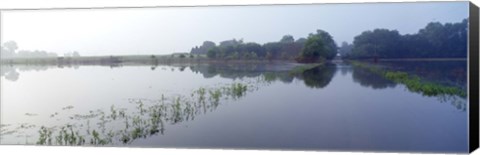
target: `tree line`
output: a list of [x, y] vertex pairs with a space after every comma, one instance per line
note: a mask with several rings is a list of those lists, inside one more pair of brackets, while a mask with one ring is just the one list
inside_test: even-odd
[[362, 33], [354, 38], [353, 44], [344, 43], [340, 48], [340, 52], [343, 56], [354, 59], [359, 59], [376, 57], [379, 58], [463, 58], [467, 57], [468, 21], [469, 20], [465, 19], [457, 23], [447, 23], [443, 24], [438, 22], [431, 22], [414, 34], [408, 34], [402, 35], [396, 30], [380, 29], [376, 29], [372, 31], [366, 31]]
[[312, 33], [306, 38], [300, 38], [296, 40], [290, 35], [283, 36], [279, 41], [266, 43], [262, 45], [257, 43], [251, 42], [245, 43], [242, 39], [238, 40], [235, 39], [223, 41], [217, 45], [213, 42], [209, 41], [205, 41], [201, 46], [192, 48], [190, 54], [204, 54], [209, 58], [231, 60], [243, 60], [241, 59], [249, 60], [253, 59], [270, 60], [295, 60], [299, 62], [315, 62], [332, 59], [335, 57], [337, 51], [337, 47], [332, 37], [328, 32], [318, 29], [316, 33]]
[[[215, 59], [234, 60], [280, 60], [295, 61], [304, 63], [319, 62], [333, 59], [339, 53], [343, 58], [357, 59], [380, 58], [463, 58], [467, 57], [468, 21], [469, 20], [465, 19], [460, 22], [454, 23], [449, 23], [431, 22], [414, 34], [409, 34], [401, 35], [397, 30], [381, 29], [368, 30], [363, 32], [359, 35], [355, 36], [352, 44], [344, 42], [338, 47], [333, 38], [328, 32], [319, 29], [315, 33], [311, 33], [305, 38], [300, 38], [296, 40], [290, 35], [283, 36], [279, 41], [262, 44], [251, 42], [244, 42], [243, 39], [238, 40], [234, 39], [220, 42], [218, 45], [211, 41], [205, 41], [201, 46], [197, 46], [191, 49], [190, 54], [190, 58], [194, 55], [204, 55], [209, 58]], [[0, 53], [2, 58], [28, 58], [57, 57], [57, 54], [44, 51], [29, 51], [23, 50], [17, 51], [18, 47], [15, 42], [10, 41], [4, 43], [1, 47]], [[80, 57], [77, 51], [63, 55], [66, 57]], [[185, 57], [185, 55], [180, 55], [180, 57]]]
[[210, 41], [205, 41], [201, 46], [192, 48], [191, 54], [203, 54], [210, 58], [230, 60], [231, 59], [243, 59], [282, 60], [295, 60], [298, 62], [319, 62], [333, 59], [339, 53], [343, 58], [354, 59], [383, 58], [463, 58], [467, 57], [468, 21], [466, 18], [460, 22], [443, 24], [439, 22], [431, 22], [414, 34], [400, 34], [397, 30], [381, 29], [377, 29], [365, 31], [354, 37], [353, 43], [343, 42], [339, 48], [328, 31], [318, 30], [314, 33], [309, 34], [307, 38], [300, 38], [296, 40], [290, 35], [283, 36], [279, 41], [275, 42], [266, 43], [262, 45], [254, 42], [244, 43], [243, 40], [231, 40], [223, 41], [218, 45]]
[[[18, 44], [14, 41], [7, 41], [0, 46], [0, 56], [2, 59], [17, 58], [54, 58], [58, 57], [57, 53], [49, 52], [41, 50], [32, 50], [34, 51], [28, 50], [18, 50], [19, 48]], [[80, 57], [80, 54], [76, 51], [72, 52], [66, 53], [65, 52], [64, 57]]]

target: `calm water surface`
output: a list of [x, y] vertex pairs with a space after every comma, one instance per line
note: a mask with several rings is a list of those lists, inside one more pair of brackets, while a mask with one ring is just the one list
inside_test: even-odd
[[[467, 152], [467, 126], [466, 97], [447, 95], [428, 96], [418, 92], [412, 92], [403, 84], [394, 82], [370, 71], [347, 64], [333, 64], [312, 69], [299, 74], [292, 74], [290, 70], [295, 64], [277, 64], [252, 64], [248, 65], [220, 64], [149, 66], [124, 66], [120, 67], [96, 66], [59, 67], [53, 66], [2, 66], [1, 81], [1, 121], [2, 127], [0, 144], [79, 145], [94, 145], [150, 147], [227, 148], [326, 150], [406, 151], [425, 152]], [[461, 61], [447, 62], [395, 62], [378, 64], [390, 70], [404, 71], [422, 78], [422, 80], [466, 90], [466, 61]]]

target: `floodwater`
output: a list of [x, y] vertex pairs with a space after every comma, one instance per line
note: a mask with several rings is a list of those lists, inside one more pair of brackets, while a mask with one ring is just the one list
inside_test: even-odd
[[[1, 125], [0, 144], [63, 145], [92, 145], [130, 147], [222, 148], [259, 149], [316, 150], [438, 152], [467, 152], [467, 100], [465, 96], [439, 93], [432, 94], [411, 90], [403, 83], [388, 79], [367, 69], [344, 63], [326, 65], [294, 74], [290, 71], [298, 64], [284, 63], [263, 64], [184, 64], [152, 66], [121, 65], [103, 66], [13, 66], [3, 65], [1, 71]], [[402, 71], [420, 77], [423, 81], [460, 89], [466, 91], [467, 83], [466, 61], [439, 61], [437, 62], [393, 62], [376, 64], [388, 70]]]

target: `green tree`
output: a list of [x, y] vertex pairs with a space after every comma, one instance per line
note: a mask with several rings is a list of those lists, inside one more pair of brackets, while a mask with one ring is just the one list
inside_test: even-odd
[[293, 43], [295, 41], [293, 37], [294, 36], [289, 35], [285, 35], [285, 37], [284, 35], [280, 41], [282, 43]]
[[213, 48], [209, 50], [208, 49], [207, 56], [209, 58], [216, 58], [217, 57], [217, 53], [218, 49], [217, 48]]
[[317, 30], [317, 34], [311, 34], [309, 35], [297, 61], [302, 62], [316, 62], [322, 59], [326, 59], [330, 60], [334, 58], [336, 54], [337, 50], [337, 47], [331, 36], [326, 32], [322, 30]]
[[346, 42], [342, 42], [342, 44], [339, 48], [339, 50], [338, 50], [342, 57], [348, 57], [348, 56], [350, 53], [353, 47], [353, 45]]
[[457, 23], [447, 23], [443, 24], [438, 22], [432, 22], [426, 25], [425, 28], [419, 30], [418, 33], [401, 35], [398, 31], [385, 29], [376, 29], [372, 31], [366, 31], [355, 37], [353, 43], [353, 47], [350, 53], [350, 58], [359, 58], [359, 59], [376, 57], [381, 58], [465, 58], [467, 55], [467, 48], [468, 34], [467, 30], [468, 26], [468, 20], [465, 19]]

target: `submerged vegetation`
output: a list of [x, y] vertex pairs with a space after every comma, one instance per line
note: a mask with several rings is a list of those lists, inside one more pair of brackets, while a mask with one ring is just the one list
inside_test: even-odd
[[[182, 122], [194, 120], [199, 115], [214, 111], [220, 105], [229, 103], [242, 98], [249, 92], [258, 90], [259, 87], [269, 83], [268, 74], [259, 74], [265, 76], [251, 76], [255, 78], [242, 79], [241, 82], [237, 82], [206, 87], [202, 87], [193, 90], [187, 96], [183, 95], [166, 96], [162, 94], [159, 99], [129, 99], [128, 102], [134, 104], [133, 108], [120, 108], [116, 105], [112, 105], [105, 109], [92, 110], [87, 113], [81, 114], [75, 114], [65, 117], [66, 112], [72, 112], [74, 106], [65, 106], [60, 108], [62, 111], [47, 115], [51, 120], [59, 121], [67, 117], [66, 124], [52, 126], [23, 124], [16, 128], [10, 125], [2, 125], [2, 135], [8, 136], [21, 135], [24, 137], [32, 137], [36, 139], [33, 144], [42, 145], [108, 145], [129, 144], [140, 138], [146, 138], [155, 135], [164, 134], [167, 125], [174, 125]], [[271, 72], [274, 79], [287, 79], [296, 77], [300, 79], [305, 79], [307, 86], [312, 87], [324, 86], [330, 82], [334, 72], [324, 72], [325, 68], [324, 64], [303, 64], [286, 71], [279, 73]], [[320, 73], [328, 73], [328, 76], [317, 76], [320, 78], [315, 78], [309, 77], [311, 73], [306, 72], [312, 72], [314, 77]], [[25, 115], [31, 117], [42, 117], [45, 115], [26, 113]], [[24, 144], [32, 144], [27, 141]]]
[[384, 75], [386, 78], [394, 81], [400, 83], [405, 84], [408, 89], [414, 92], [421, 92], [425, 95], [430, 96], [437, 96], [441, 94], [456, 95], [463, 97], [466, 97], [466, 92], [463, 90], [459, 88], [455, 87], [444, 86], [437, 84], [429, 82], [425, 82], [421, 81], [420, 77], [416, 76], [409, 76], [406, 72], [394, 71], [387, 71]]
[[[380, 88], [395, 87], [397, 83], [404, 85], [406, 89], [410, 92], [418, 93], [424, 96], [431, 97], [435, 97], [441, 103], [449, 103], [453, 106], [458, 110], [462, 111], [466, 111], [467, 107], [467, 104], [465, 100], [467, 96], [466, 89], [462, 87], [463, 83], [459, 85], [440, 83], [440, 81], [436, 82], [431, 81], [424, 78], [407, 72], [392, 70], [387, 67], [383, 66], [356, 61], [350, 61], [350, 64], [355, 68], [352, 76], [357, 76], [356, 79], [361, 78], [365, 80], [358, 81], [363, 85], [368, 85], [376, 89]], [[372, 72], [374, 76], [369, 76], [363, 77], [366, 75], [372, 74]], [[370, 73], [363, 73], [368, 72]]]
[[[117, 108], [113, 105], [110, 107], [109, 112], [99, 109], [95, 111], [91, 111], [87, 114], [74, 114], [68, 118], [74, 122], [58, 126], [40, 126], [37, 131], [38, 135], [35, 144], [40, 145], [98, 145], [131, 144], [135, 139], [144, 138], [159, 134], [164, 134], [165, 130], [167, 124], [175, 124], [187, 121], [194, 120], [196, 116], [215, 110], [222, 102], [229, 102], [229, 100], [236, 100], [246, 95], [247, 92], [256, 90], [254, 82], [248, 82], [246, 83], [234, 83], [212, 88], [202, 87], [192, 91], [191, 96], [173, 96], [168, 98], [161, 94], [160, 100], [138, 99], [130, 99], [129, 102], [135, 105], [135, 111], [128, 111], [127, 109]], [[6, 130], [12, 125], [1, 125], [2, 135], [8, 135], [19, 134], [19, 136], [32, 137], [32, 133], [35, 129], [36, 125], [22, 124], [12, 130]], [[73, 106], [63, 107], [62, 111], [73, 109]], [[256, 82], [261, 82], [259, 78]], [[55, 112], [57, 114], [62, 112]], [[25, 143], [29, 144], [27, 140]]]
[[359, 62], [357, 61], [353, 61], [350, 63], [354, 66], [366, 69], [387, 79], [399, 83], [404, 84], [409, 91], [421, 93], [423, 95], [428, 96], [451, 95], [456, 95], [465, 98], [467, 95], [465, 90], [457, 87], [451, 86], [447, 86], [431, 82], [423, 81], [419, 76], [413, 75], [408, 74], [410, 73], [399, 71], [390, 71], [377, 66]]

